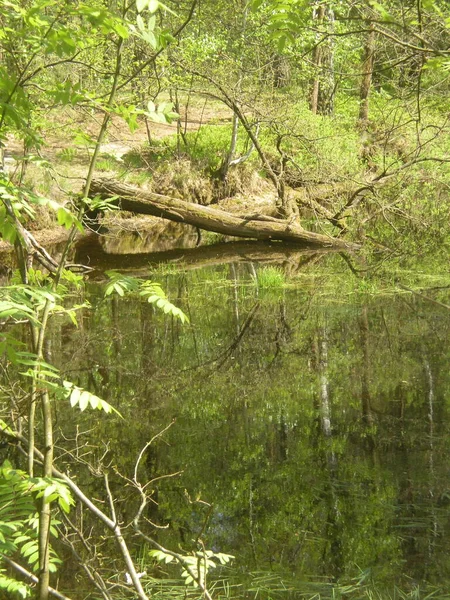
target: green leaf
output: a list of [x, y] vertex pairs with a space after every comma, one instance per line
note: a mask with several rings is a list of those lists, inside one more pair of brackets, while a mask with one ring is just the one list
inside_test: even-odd
[[59, 505], [66, 514], [68, 514], [70, 511], [70, 506], [67, 502], [66, 499], [61, 497], [59, 500]]
[[157, 41], [155, 35], [150, 31], [144, 31], [142, 34], [142, 39], [148, 43], [153, 49], [156, 49], [157, 45]]
[[287, 38], [286, 37], [285, 35], [282, 35], [279, 39], [277, 44], [278, 48], [277, 48], [279, 53], [282, 53], [285, 47]]
[[252, 4], [251, 6], [252, 10], [256, 11], [262, 5], [264, 0], [253, 0]]
[[147, 6], [148, 4], [148, 0], [136, 0], [136, 8], [139, 13], [143, 11]]
[[69, 398], [69, 401], [72, 407], [78, 405], [81, 411], [83, 411], [89, 406], [94, 409], [101, 410], [107, 413], [113, 412], [123, 419], [122, 416], [114, 407], [104, 400], [86, 390], [83, 389], [76, 386], [72, 383], [68, 381], [63, 381], [63, 387], [65, 391], [64, 395]]
[[118, 36], [123, 39], [127, 39], [129, 37], [130, 33], [129, 29], [123, 24], [121, 23], [117, 23], [114, 25], [114, 29]]
[[138, 15], [136, 19], [136, 22], [139, 29], [142, 32], [146, 31], [146, 29], [144, 21], [141, 15]]

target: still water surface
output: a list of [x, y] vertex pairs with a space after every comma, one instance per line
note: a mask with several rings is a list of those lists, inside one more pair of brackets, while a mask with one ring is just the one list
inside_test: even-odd
[[[150, 438], [172, 423], [146, 454], [139, 471], [143, 481], [158, 478], [147, 518], [168, 528], [154, 533], [165, 547], [190, 550], [200, 534], [207, 548], [236, 556], [231, 569], [221, 571], [217, 594], [234, 598], [422, 597], [431, 592], [446, 598], [450, 576], [450, 448], [449, 312], [410, 293], [373, 293], [370, 281], [351, 271], [342, 256], [309, 254], [271, 258], [284, 274], [284, 286], [276, 272], [265, 268], [263, 258], [205, 261], [208, 265], [174, 269], [172, 264], [149, 268], [150, 257], [125, 259], [125, 265], [162, 283], [172, 301], [189, 315], [190, 325], [182, 325], [135, 298], [104, 298], [102, 286], [93, 278], [88, 290], [93, 309], [83, 314], [78, 332], [66, 325], [53, 342], [66, 372], [76, 381], [113, 404], [126, 418], [123, 422], [108, 417], [79, 423], [79, 431], [90, 428], [92, 440], [112, 440], [95, 451], [98, 459], [108, 450], [107, 460], [116, 471], [130, 477], [139, 452]], [[111, 478], [122, 520], [131, 518], [138, 502], [120, 478]], [[142, 566], [155, 576], [175, 579], [177, 570], [151, 568], [144, 547], [134, 548]]]

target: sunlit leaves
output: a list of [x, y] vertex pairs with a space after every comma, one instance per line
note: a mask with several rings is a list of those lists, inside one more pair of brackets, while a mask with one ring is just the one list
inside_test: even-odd
[[74, 9], [75, 13], [79, 13], [86, 17], [89, 22], [94, 26], [99, 28], [100, 32], [105, 35], [116, 33], [121, 38], [125, 39], [129, 37], [129, 29], [127, 23], [121, 18], [105, 8], [97, 6], [93, 7], [86, 4], [82, 4]]
[[124, 119], [132, 133], [137, 130], [138, 127], [137, 116], [143, 112], [134, 105], [130, 104], [128, 105], [116, 105], [111, 111], [115, 113]]
[[153, 558], [158, 562], [168, 564], [174, 561], [175, 557], [173, 554], [169, 554], [163, 551], [159, 550], [153, 550], [149, 551], [149, 556]]
[[231, 555], [222, 553], [216, 553], [210, 550], [206, 550], [201, 552], [194, 552], [189, 555], [180, 555], [173, 553], [166, 552], [162, 550], [151, 550], [148, 555], [161, 563], [168, 564], [174, 561], [178, 562], [182, 568], [181, 574], [184, 580], [186, 585], [192, 585], [196, 587], [205, 585], [206, 576], [210, 570], [215, 568], [219, 565], [226, 565], [235, 557]]
[[[169, 42], [173, 40], [167, 33], [161, 32], [158, 34], [155, 33], [156, 20], [155, 13], [160, 9], [175, 15], [175, 13], [162, 3], [157, 0], [137, 0], [136, 6], [138, 14], [136, 18], [136, 26], [130, 24], [130, 29], [134, 35], [138, 37], [150, 45], [151, 48], [155, 50], [160, 47], [165, 47]], [[145, 19], [143, 15], [144, 11], [148, 12], [151, 15]]]
[[103, 411], [108, 414], [113, 412], [119, 416], [121, 416], [119, 412], [111, 405], [102, 399], [86, 390], [74, 385], [72, 382], [67, 381], [63, 381], [63, 386], [72, 407], [78, 406], [82, 412], [83, 411], [90, 408]]
[[384, 21], [390, 22], [394, 21], [394, 19], [387, 9], [385, 4], [376, 0], [369, 0], [369, 1], [371, 5], [380, 15]]
[[27, 319], [36, 320], [34, 312], [32, 308], [23, 304], [13, 301], [15, 300], [5, 299], [0, 301], [0, 319], [11, 317], [15, 320]]
[[136, 8], [139, 14], [140, 13], [147, 9], [151, 14], [156, 12], [161, 9], [172, 14], [176, 14], [164, 4], [158, 0], [136, 0]]
[[60, 374], [58, 369], [52, 365], [41, 359], [38, 359], [34, 354], [25, 352], [17, 352], [16, 354], [15, 361], [16, 365], [22, 368], [26, 367], [26, 370], [21, 372], [21, 375], [31, 378], [35, 381], [39, 382], [40, 386], [49, 389], [59, 389]]
[[0, 570], [0, 590], [4, 590], [9, 595], [15, 594], [20, 597], [26, 599], [31, 593], [30, 588], [25, 584], [19, 581], [17, 581], [7, 576], [2, 572]]
[[100, 196], [96, 196], [93, 198], [83, 198], [83, 201], [87, 209], [93, 211], [112, 211], [120, 209], [116, 202], [119, 196], [111, 196], [107, 199], [101, 198]]
[[109, 282], [105, 289], [105, 296], [108, 296], [114, 293], [114, 292], [123, 297], [126, 292], [134, 292], [138, 291], [139, 287], [139, 280], [135, 278], [125, 276], [120, 273], [113, 271], [109, 271], [105, 274], [109, 277]]
[[169, 102], [162, 102], [156, 106], [154, 102], [150, 101], [147, 104], [147, 109], [144, 114], [154, 122], [163, 123], [170, 123], [175, 119], [179, 118], [179, 114], [174, 111], [173, 107], [173, 103]]
[[150, 303], [155, 305], [158, 308], [162, 310], [165, 314], [169, 314], [178, 319], [183, 323], [188, 322], [188, 318], [183, 311], [171, 303], [167, 298], [164, 292], [159, 284], [149, 281], [142, 281], [141, 286], [140, 295]]
[[70, 491], [70, 490], [64, 482], [56, 478], [31, 478], [30, 481], [31, 485], [30, 489], [38, 500], [41, 497], [44, 503], [50, 503], [57, 501], [61, 509], [67, 514], [70, 512], [70, 506], [75, 505], [75, 502]]
[[79, 82], [73, 83], [69, 80], [62, 83], [57, 83], [55, 88], [47, 93], [52, 96], [56, 104], [61, 104], [65, 106], [69, 105], [73, 106], [84, 99], [84, 94], [80, 93], [81, 89], [81, 86]]
[[0, 552], [7, 554], [13, 552], [17, 549], [17, 545], [14, 536], [21, 529], [23, 521], [36, 511], [33, 499], [29, 492], [29, 483], [26, 477], [22, 472], [13, 470], [9, 462], [5, 461], [0, 469]]
[[[34, 219], [35, 215], [35, 210], [37, 206], [44, 207], [56, 213], [57, 219], [59, 224], [69, 228], [75, 225], [79, 231], [83, 231], [82, 225], [75, 215], [67, 208], [54, 200], [42, 196], [24, 188], [17, 186], [9, 180], [0, 179], [0, 201], [3, 200], [10, 205], [15, 217], [19, 219], [28, 218]], [[0, 202], [0, 232], [4, 238], [11, 242], [15, 241], [19, 234], [16, 225], [12, 216], [6, 209], [5, 205]], [[46, 167], [47, 163], [39, 158], [30, 156], [28, 162]]]
[[[5, 461], [0, 469], [0, 552], [7, 555], [19, 550], [20, 554], [28, 563], [35, 572], [38, 568], [38, 531], [39, 521], [36, 514], [37, 501], [47, 503], [56, 502], [61, 510], [67, 513], [74, 504], [74, 500], [68, 487], [63, 481], [55, 478], [30, 477], [23, 471], [14, 469], [9, 462]], [[60, 561], [50, 547], [50, 571], [55, 571]], [[56, 522], [53, 518], [49, 529], [53, 536], [57, 536]]]
[[182, 323], [188, 322], [188, 319], [181, 309], [172, 304], [167, 298], [160, 284], [150, 281], [132, 277], [126, 276], [114, 271], [108, 271], [107, 274], [109, 281], [105, 290], [105, 296], [109, 296], [115, 293], [122, 297], [129, 293], [138, 293], [144, 299], [151, 304], [162, 310], [165, 314], [169, 314], [176, 318], [180, 319]]
[[443, 57], [432, 57], [424, 64], [423, 69], [426, 70], [436, 71], [441, 69], [444, 70], [450, 70], [450, 59]]

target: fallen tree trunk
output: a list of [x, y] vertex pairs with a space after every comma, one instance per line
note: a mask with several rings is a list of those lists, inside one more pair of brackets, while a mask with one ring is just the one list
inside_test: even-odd
[[260, 220], [265, 218], [258, 215], [252, 215], [241, 217], [213, 208], [183, 201], [108, 179], [94, 179], [90, 191], [91, 196], [99, 196], [106, 199], [117, 196], [119, 209], [135, 213], [151, 215], [183, 223], [189, 224], [202, 229], [227, 235], [262, 240], [277, 240], [300, 244], [307, 244], [325, 247], [330, 247], [350, 249], [358, 249], [358, 245], [321, 234], [307, 231], [297, 224], [280, 219]]

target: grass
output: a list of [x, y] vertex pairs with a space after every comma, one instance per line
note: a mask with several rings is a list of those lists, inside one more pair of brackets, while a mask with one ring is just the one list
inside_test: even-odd
[[279, 267], [269, 266], [264, 266], [256, 271], [256, 276], [255, 283], [258, 288], [264, 290], [279, 290], [283, 289], [286, 283], [285, 275], [283, 271]]

